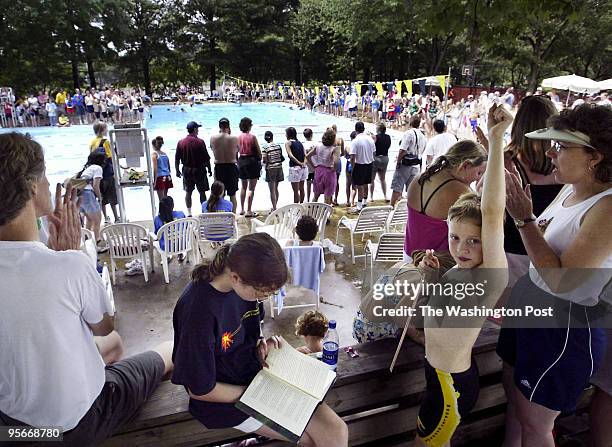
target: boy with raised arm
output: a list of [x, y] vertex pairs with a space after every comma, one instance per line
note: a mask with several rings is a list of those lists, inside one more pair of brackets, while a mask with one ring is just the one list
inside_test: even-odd
[[[448, 216], [450, 252], [457, 265], [442, 277], [442, 285], [455, 287], [452, 295], [437, 293], [430, 297], [429, 308], [442, 309], [452, 306], [492, 309], [501, 295], [508, 282], [507, 264], [503, 241], [503, 221], [505, 205], [505, 185], [503, 159], [503, 134], [512, 121], [511, 115], [503, 108], [494, 105], [489, 112], [488, 122], [490, 145], [489, 158], [481, 197], [474, 193], [463, 194], [450, 209]], [[476, 402], [478, 395], [478, 370], [472, 356], [472, 349], [487, 315], [468, 318], [453, 317], [448, 314], [443, 318], [425, 315], [426, 378], [427, 382], [426, 394], [418, 415], [416, 445], [437, 446], [448, 445], [463, 416], [467, 415]], [[480, 297], [460, 295], [458, 285], [464, 286], [468, 283], [485, 284], [484, 293]], [[434, 268], [439, 267], [438, 258], [429, 250], [423, 262]]]

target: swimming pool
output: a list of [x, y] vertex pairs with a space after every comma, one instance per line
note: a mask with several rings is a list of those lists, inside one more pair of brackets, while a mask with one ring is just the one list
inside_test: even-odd
[[[174, 188], [169, 191], [175, 202], [175, 209], [186, 210], [181, 180], [174, 175], [174, 155], [177, 142], [187, 134], [185, 126], [190, 121], [196, 121], [203, 125], [198, 134], [208, 145], [211, 135], [218, 133], [218, 120], [223, 117], [229, 118], [233, 133], [239, 134], [238, 125], [241, 118], [247, 116], [253, 120], [252, 132], [258, 139], [261, 146], [264, 142], [263, 135], [268, 129], [274, 133], [274, 140], [282, 144], [285, 140], [284, 128], [292, 126], [297, 129], [299, 139], [303, 140], [302, 131], [309, 126], [313, 131], [313, 140], [319, 141], [326, 127], [336, 124], [339, 136], [350, 142], [350, 134], [354, 127], [354, 121], [347, 119], [297, 109], [287, 104], [251, 104], [206, 103], [192, 106], [182, 105], [183, 111], [170, 105], [154, 105], [151, 110], [152, 117], [147, 117], [145, 124], [150, 140], [158, 135], [163, 137], [165, 142], [164, 149], [169, 155], [172, 165]], [[85, 162], [89, 153], [89, 145], [94, 136], [91, 125], [81, 125], [64, 128], [38, 127], [34, 128], [0, 129], [0, 133], [14, 131], [28, 133], [44, 147], [48, 178], [52, 185], [63, 181], [80, 170]], [[130, 188], [123, 190], [126, 203], [127, 216], [130, 221], [151, 220], [151, 212], [148, 194], [143, 188]], [[271, 205], [267, 186], [263, 176], [257, 184], [253, 206], [253, 210], [269, 210]], [[290, 183], [285, 180], [279, 184], [279, 206], [291, 203], [293, 196]], [[402, 133], [395, 131], [387, 130], [392, 139], [390, 159], [393, 160], [398, 151], [398, 144]], [[340, 182], [339, 203], [346, 203], [345, 191], [344, 167]], [[387, 172], [388, 188], [393, 174], [393, 163], [391, 161]], [[374, 198], [382, 198], [379, 183]], [[284, 163], [285, 179], [288, 172], [288, 159]], [[366, 124], [366, 129], [374, 132], [374, 127]], [[193, 198], [197, 202], [197, 191], [194, 191]], [[143, 170], [147, 168], [144, 160], [141, 164]], [[195, 204], [192, 211], [196, 212]]]

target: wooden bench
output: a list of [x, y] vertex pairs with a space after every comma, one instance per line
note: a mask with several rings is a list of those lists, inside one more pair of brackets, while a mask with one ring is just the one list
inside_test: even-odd
[[[359, 445], [388, 438], [410, 439], [414, 434], [419, 404], [423, 396], [425, 381], [423, 366], [424, 356], [423, 348], [411, 342], [406, 343], [398, 361], [395, 372], [391, 374], [388, 369], [397, 345], [396, 339], [387, 339], [353, 346], [361, 355], [357, 358], [350, 358], [344, 352], [340, 353], [337, 381], [325, 400], [349, 425], [350, 445]], [[121, 431], [102, 445], [107, 446], [199, 446], [218, 445], [250, 437], [234, 429], [207, 430], [188, 413], [188, 398], [184, 388], [164, 381], [134, 420], [126, 425]], [[453, 445], [460, 445], [486, 436], [502, 427], [505, 404], [504, 392], [501, 383], [501, 361], [495, 352], [498, 330], [495, 326], [487, 324], [480, 335], [474, 348], [474, 353], [480, 372], [481, 391], [477, 404], [456, 433]], [[271, 442], [270, 445], [286, 445], [286, 443]]]

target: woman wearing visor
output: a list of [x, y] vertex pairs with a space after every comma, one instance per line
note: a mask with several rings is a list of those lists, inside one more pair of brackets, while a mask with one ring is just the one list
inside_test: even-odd
[[[534, 323], [541, 328], [502, 328], [497, 351], [504, 361], [504, 385], [508, 400], [505, 446], [555, 446], [552, 432], [555, 419], [560, 413], [573, 411], [582, 392], [596, 372], [605, 354], [607, 334], [597, 319], [603, 289], [610, 278], [612, 263], [612, 188], [612, 110], [604, 107], [585, 105], [572, 110], [566, 110], [548, 120], [548, 128], [526, 134], [527, 138], [553, 141], [546, 154], [552, 161], [557, 182], [567, 185], [548, 208], [539, 216], [533, 216], [530, 186], [523, 188], [517, 175], [507, 173], [507, 209], [518, 229], [531, 262], [529, 274], [519, 279], [512, 291], [509, 304], [523, 309], [526, 305], [555, 308], [556, 327], [539, 320]], [[574, 319], [582, 320], [582, 325], [573, 324]]]

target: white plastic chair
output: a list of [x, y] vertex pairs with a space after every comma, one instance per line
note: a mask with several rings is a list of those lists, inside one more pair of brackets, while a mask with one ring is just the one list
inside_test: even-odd
[[[197, 246], [199, 223], [198, 219], [194, 218], [181, 218], [165, 224], [158, 231], [156, 235], [151, 232], [151, 239], [156, 250], [160, 255], [166, 284], [169, 284], [169, 278], [168, 257], [182, 255], [194, 264], [199, 263], [199, 256]], [[159, 241], [163, 238], [165, 248], [161, 248]]]
[[[315, 301], [310, 303], [290, 305], [286, 305], [279, 303], [275, 305], [273, 296], [269, 298], [270, 312], [271, 317], [275, 319], [275, 309], [278, 315], [284, 309], [289, 309], [309, 307], [315, 307], [318, 311], [319, 307], [320, 279], [309, 285], [302, 281], [308, 281], [308, 275], [313, 274], [319, 276], [325, 270], [325, 264], [323, 247], [319, 245], [311, 246], [284, 246], [283, 250], [288, 266], [292, 271], [292, 284], [308, 288], [314, 292]], [[298, 265], [303, 259], [310, 265], [317, 266], [318, 271], [308, 272], [304, 270], [300, 270], [301, 275], [307, 278], [297, 276], [298, 272]], [[311, 259], [314, 263], [310, 263]]]
[[257, 219], [251, 219], [251, 233], [258, 233], [265, 232], [277, 240], [290, 239], [294, 238], [294, 232], [297, 222], [304, 212], [304, 207], [299, 204], [292, 204], [281, 207], [269, 214], [264, 222]]
[[[101, 238], [105, 240], [109, 247], [111, 265], [112, 279], [113, 284], [116, 284], [116, 259], [139, 258], [142, 263], [145, 282], [148, 282], [148, 269], [146, 260], [145, 249], [150, 242], [149, 234], [145, 228], [139, 225], [130, 223], [120, 223], [111, 225], [104, 227], [101, 231]], [[154, 271], [153, 264], [153, 253], [149, 246], [149, 262], [152, 272]]]
[[327, 204], [323, 203], [309, 202], [302, 204], [304, 210], [303, 215], [312, 217], [316, 220], [319, 227], [319, 240], [322, 242], [324, 238], [326, 226], [329, 218], [333, 212], [333, 207]]
[[355, 258], [365, 256], [365, 254], [356, 256], [354, 248], [354, 236], [357, 234], [365, 235], [367, 233], [380, 233], [385, 232], [388, 217], [393, 207], [388, 206], [379, 206], [362, 208], [357, 219], [351, 219], [344, 216], [338, 222], [336, 237], [336, 244], [338, 244], [339, 230], [346, 229], [350, 232], [352, 264], [355, 264]]
[[106, 291], [107, 297], [111, 305], [113, 313], [114, 315], [115, 309], [114, 295], [113, 292], [108, 267], [105, 262], [103, 268], [101, 277]]
[[97, 250], [96, 241], [94, 235], [92, 231], [85, 228], [81, 228], [81, 249], [88, 257], [92, 262], [92, 263], [97, 268]]
[[231, 212], [212, 212], [208, 213], [203, 213], [198, 216], [199, 224], [199, 242], [222, 243], [228, 241], [230, 242], [238, 238], [238, 231], [235, 214]]
[[394, 263], [402, 261], [404, 253], [403, 252], [405, 233], [383, 233], [380, 237], [378, 243], [374, 243], [370, 240], [366, 241], [365, 252], [365, 267], [367, 270], [368, 264], [368, 258], [369, 256], [370, 278], [370, 289], [373, 285], [373, 266], [374, 262], [383, 262]]
[[408, 215], [408, 210], [407, 199], [400, 199], [396, 204], [393, 210], [391, 211], [387, 225], [387, 231], [401, 232], [405, 230], [405, 227], [407, 223]]

